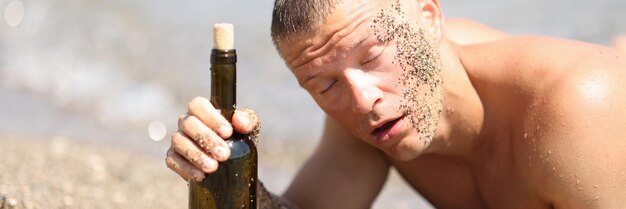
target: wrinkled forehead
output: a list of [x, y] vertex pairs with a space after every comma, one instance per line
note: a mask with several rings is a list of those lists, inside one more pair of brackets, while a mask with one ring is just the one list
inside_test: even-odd
[[[303, 51], [322, 48], [324, 44], [333, 38], [342, 38], [349, 35], [353, 32], [357, 24], [365, 18], [369, 21], [374, 20], [379, 13], [384, 12], [393, 13], [392, 16], [397, 16], [396, 10], [399, 4], [404, 13], [404, 18], [413, 19], [418, 13], [417, 9], [419, 1], [413, 0], [339, 0], [328, 16], [324, 18], [326, 20], [312, 27], [314, 28], [306, 33], [297, 33], [277, 42], [277, 49], [287, 65], [293, 70], [294, 66], [298, 65], [293, 62], [301, 55]], [[372, 27], [370, 31], [375, 31]], [[363, 32], [363, 30], [358, 31]]]
[[[311, 32], [294, 34], [284, 40], [278, 41], [277, 46], [280, 54], [289, 68], [292, 70], [299, 65], [309, 61], [307, 56], [314, 56], [329, 50], [346, 37], [352, 38], [364, 33], [373, 33], [375, 29], [372, 27], [362, 28], [363, 25], [371, 25], [372, 21], [382, 12], [392, 13], [391, 16], [398, 16], [396, 9], [400, 5], [404, 13], [403, 18], [409, 18], [415, 14], [414, 10], [419, 8], [414, 0], [342, 0], [336, 5], [325, 19], [323, 23], [316, 25]], [[358, 33], [357, 35], [352, 33]]]

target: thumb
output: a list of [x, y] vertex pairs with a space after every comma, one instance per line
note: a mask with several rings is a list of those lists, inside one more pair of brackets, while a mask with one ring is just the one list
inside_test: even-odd
[[237, 109], [234, 114], [232, 120], [232, 124], [234, 128], [235, 131], [242, 134], [250, 134], [256, 128], [261, 124], [257, 115], [253, 110], [246, 108], [240, 108], [242, 109]]

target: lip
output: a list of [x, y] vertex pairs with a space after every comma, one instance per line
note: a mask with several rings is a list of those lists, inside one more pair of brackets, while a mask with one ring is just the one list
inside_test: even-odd
[[398, 133], [399, 124], [406, 116], [407, 115], [403, 115], [397, 118], [388, 120], [375, 126], [371, 133], [375, 141], [381, 143], [389, 140], [395, 137]]

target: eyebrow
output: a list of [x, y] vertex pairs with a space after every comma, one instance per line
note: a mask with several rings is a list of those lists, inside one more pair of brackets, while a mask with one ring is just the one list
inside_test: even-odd
[[305, 77], [304, 81], [300, 83], [300, 86], [304, 87], [305, 84], [309, 81], [319, 76], [321, 73], [320, 71], [316, 71], [316, 72], [310, 74]]
[[[303, 82], [300, 83], [300, 86], [304, 87], [305, 84], [309, 81], [317, 77], [322, 73], [318, 70], [318, 71], [312, 73], [306, 76]], [[347, 53], [351, 53], [357, 48], [365, 42], [370, 36], [366, 36], [364, 37], [356, 43], [350, 46], [347, 51], [349, 52]]]
[[349, 53], [350, 53], [360, 46], [361, 45], [368, 39], [371, 37], [369, 36], [364, 36], [362, 39], [355, 44], [349, 47], [348, 49]]

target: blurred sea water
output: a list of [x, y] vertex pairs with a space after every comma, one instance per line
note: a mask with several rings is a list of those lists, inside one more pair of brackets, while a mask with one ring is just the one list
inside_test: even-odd
[[[235, 26], [235, 44], [238, 51], [238, 105], [256, 110], [263, 122], [261, 145], [261, 179], [268, 179], [266, 184], [277, 193], [283, 191], [298, 167], [316, 145], [322, 127], [323, 115], [305, 91], [301, 89], [274, 49], [269, 36], [272, 0], [219, 1], [77, 0], [0, 0], [0, 114], [0, 133], [22, 135], [65, 136], [94, 143], [128, 146], [156, 156], [163, 156], [169, 143], [169, 135], [176, 130], [176, 118], [185, 111], [187, 101], [196, 96], [209, 96], [209, 68], [208, 57], [212, 46], [211, 25], [217, 22], [232, 22]], [[609, 44], [614, 35], [626, 33], [626, 0], [571, 1], [559, 0], [501, 1], [491, 0], [477, 1], [441, 0], [445, 16], [473, 19], [512, 34], [536, 34], [581, 40], [601, 44]], [[429, 207], [396, 176], [393, 176], [373, 208], [402, 208]]]

